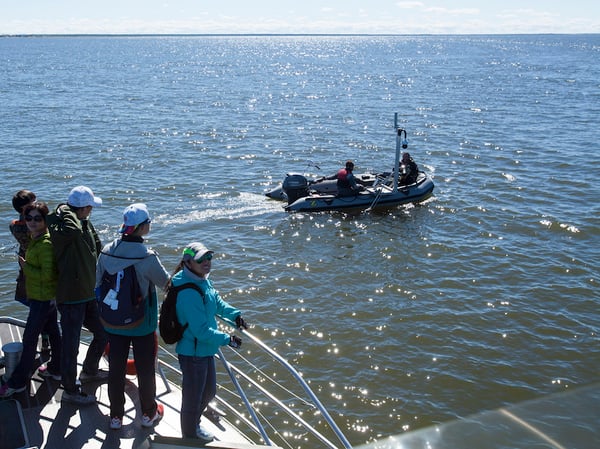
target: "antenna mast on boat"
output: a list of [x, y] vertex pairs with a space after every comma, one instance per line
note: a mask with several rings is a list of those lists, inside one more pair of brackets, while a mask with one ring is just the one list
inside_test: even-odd
[[[395, 194], [398, 190], [399, 173], [400, 163], [400, 157], [401, 149], [406, 149], [408, 145], [407, 138], [406, 130], [398, 127], [398, 113], [396, 112], [394, 116], [394, 127], [396, 131], [396, 150], [394, 172], [394, 176], [393, 191]], [[404, 133], [404, 139], [401, 138]]]

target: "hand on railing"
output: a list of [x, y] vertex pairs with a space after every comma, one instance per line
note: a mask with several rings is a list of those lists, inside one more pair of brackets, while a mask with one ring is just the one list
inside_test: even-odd
[[240, 314], [235, 319], [235, 324], [238, 329], [248, 329], [248, 328], [247, 324]]
[[231, 335], [230, 337], [230, 341], [228, 345], [232, 347], [233, 348], [240, 348], [242, 344], [242, 339], [234, 335]]

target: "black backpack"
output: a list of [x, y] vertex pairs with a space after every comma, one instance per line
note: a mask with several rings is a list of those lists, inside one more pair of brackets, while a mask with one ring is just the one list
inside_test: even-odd
[[200, 287], [193, 283], [186, 283], [176, 286], [169, 282], [165, 298], [160, 308], [159, 323], [159, 333], [163, 340], [167, 344], [174, 344], [181, 340], [183, 333], [190, 323], [181, 324], [177, 318], [176, 309], [178, 293], [184, 289], [191, 288], [199, 292], [204, 302], [205, 298], [204, 293]]
[[134, 265], [130, 265], [124, 269], [114, 274], [110, 274], [106, 271], [104, 271], [101, 282], [96, 291], [96, 295], [98, 303], [100, 319], [105, 328], [123, 329], [136, 327], [144, 319], [147, 299], [140, 288]]

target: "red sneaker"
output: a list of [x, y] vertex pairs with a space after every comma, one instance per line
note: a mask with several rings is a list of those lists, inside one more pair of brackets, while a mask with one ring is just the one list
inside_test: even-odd
[[152, 418], [145, 414], [143, 416], [141, 425], [144, 427], [152, 427], [158, 424], [159, 422], [162, 418], [164, 414], [164, 408], [162, 404], [157, 404], [156, 412]]

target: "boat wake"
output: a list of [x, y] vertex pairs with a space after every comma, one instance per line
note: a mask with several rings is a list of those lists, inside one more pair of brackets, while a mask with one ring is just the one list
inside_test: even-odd
[[204, 194], [198, 196], [198, 203], [192, 206], [191, 210], [187, 207], [173, 213], [162, 214], [157, 217], [160, 221], [166, 225], [174, 225], [183, 224], [191, 222], [197, 223], [207, 222], [217, 220], [230, 220], [260, 216], [275, 213], [280, 213], [283, 211], [281, 203], [274, 203], [266, 199], [264, 195], [244, 192], [235, 193], [225, 192], [220, 193]]

